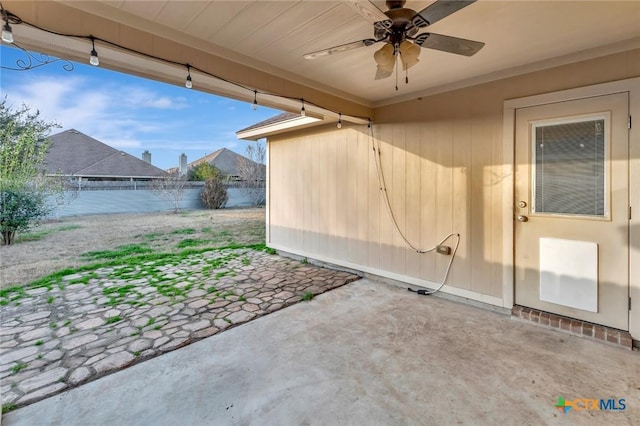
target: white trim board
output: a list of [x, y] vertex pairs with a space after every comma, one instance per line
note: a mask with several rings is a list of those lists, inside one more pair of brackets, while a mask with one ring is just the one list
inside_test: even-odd
[[[326, 263], [331, 264], [382, 277], [429, 289], [436, 289], [441, 284], [380, 269], [368, 267], [362, 265], [322, 256], [316, 254], [299, 251], [275, 244], [267, 243], [268, 247], [298, 256], [304, 257]], [[485, 304], [511, 309], [503, 305], [503, 300], [500, 298], [450, 286], [445, 284], [440, 291], [440, 292], [475, 301], [481, 302]]]

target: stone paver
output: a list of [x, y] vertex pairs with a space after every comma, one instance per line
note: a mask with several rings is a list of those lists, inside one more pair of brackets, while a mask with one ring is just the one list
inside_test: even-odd
[[[316, 295], [358, 279], [356, 275], [318, 267], [264, 252], [247, 249], [211, 250], [190, 256], [177, 265], [149, 262], [143, 267], [161, 280], [147, 276], [139, 270], [130, 272], [134, 279], [127, 280], [125, 268], [111, 267], [64, 276], [59, 285], [27, 289], [19, 299], [10, 294], [0, 298], [3, 306], [0, 312], [0, 383], [3, 395], [3, 404], [25, 405], [155, 356], [175, 349], [298, 302], [308, 293]], [[91, 278], [87, 284], [75, 282], [84, 279], [88, 274]], [[217, 265], [215, 270], [207, 265]]]

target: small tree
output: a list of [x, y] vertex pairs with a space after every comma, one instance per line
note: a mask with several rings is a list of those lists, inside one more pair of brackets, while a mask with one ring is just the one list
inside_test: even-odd
[[261, 205], [265, 203], [266, 199], [266, 194], [265, 190], [266, 184], [266, 165], [265, 167], [266, 150], [264, 144], [248, 145], [246, 151], [245, 158], [239, 158], [237, 164], [238, 175], [243, 184], [241, 190], [251, 201], [255, 205]]
[[203, 162], [192, 168], [189, 172], [189, 181], [201, 181], [205, 182], [210, 179], [217, 176], [221, 176], [222, 172], [217, 168], [209, 163]]
[[228, 195], [226, 187], [223, 183], [220, 175], [217, 175], [207, 180], [200, 195], [203, 203], [207, 208], [214, 209], [223, 208], [228, 200]]
[[184, 191], [187, 184], [187, 177], [182, 175], [176, 169], [176, 171], [169, 173], [169, 177], [156, 179], [151, 183], [150, 188], [156, 195], [162, 199], [171, 203], [173, 209], [173, 213], [178, 213], [180, 208], [180, 203], [184, 195]]
[[16, 232], [23, 232], [31, 228], [35, 220], [45, 216], [50, 211], [44, 199], [44, 193], [36, 188], [32, 190], [25, 188], [9, 188], [0, 192], [0, 203], [2, 206], [0, 213], [0, 226], [3, 245], [9, 245], [13, 243]]
[[2, 237], [2, 244], [8, 245], [13, 243], [16, 232], [24, 232], [36, 224], [38, 220], [45, 216], [49, 210], [45, 196], [55, 190], [50, 186], [44, 178], [44, 171], [42, 167], [49, 143], [45, 137], [52, 128], [59, 127], [56, 123], [49, 123], [39, 118], [39, 112], [32, 113], [29, 107], [24, 105], [19, 109], [15, 110], [8, 106], [5, 98], [0, 104], [0, 233]]

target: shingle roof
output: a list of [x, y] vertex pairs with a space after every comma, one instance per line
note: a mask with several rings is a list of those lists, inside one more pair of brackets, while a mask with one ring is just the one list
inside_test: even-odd
[[227, 175], [232, 176], [238, 176], [238, 160], [247, 158], [226, 148], [222, 148], [212, 153], [198, 159], [188, 164], [189, 168], [194, 167], [202, 163], [208, 163], [214, 166]]
[[296, 118], [301, 117], [299, 114], [287, 112], [283, 112], [283, 113], [254, 124], [246, 128], [237, 131], [236, 133], [246, 132], [247, 131], [267, 126], [290, 120]]
[[51, 143], [44, 162], [47, 174], [59, 174], [88, 177], [94, 176], [107, 177], [142, 177], [146, 178], [167, 176], [165, 171], [131, 155], [111, 147], [74, 129], [70, 129], [51, 136], [48, 138]]

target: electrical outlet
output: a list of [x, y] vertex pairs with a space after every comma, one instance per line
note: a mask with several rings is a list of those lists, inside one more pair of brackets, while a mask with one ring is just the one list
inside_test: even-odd
[[451, 253], [451, 247], [444, 245], [440, 245], [436, 247], [436, 252], [443, 255], [450, 255]]

